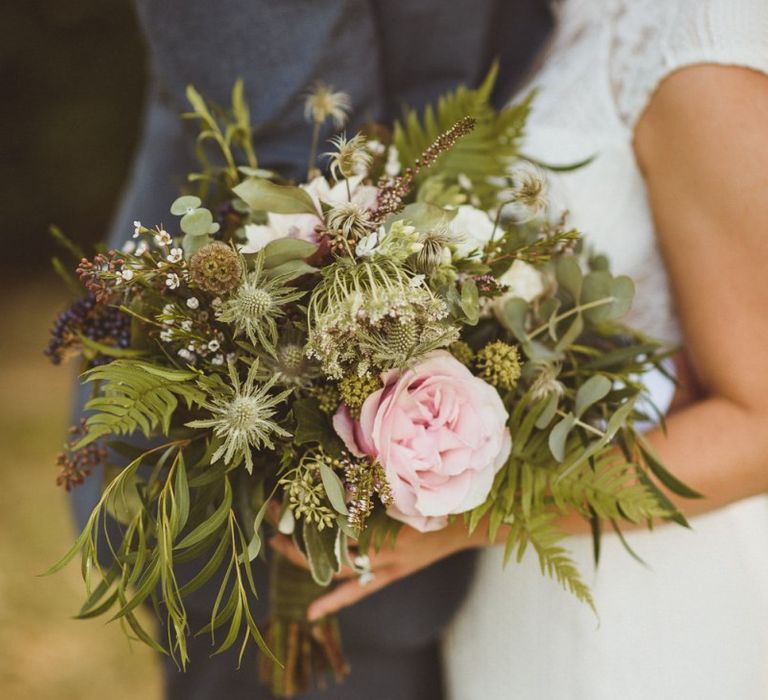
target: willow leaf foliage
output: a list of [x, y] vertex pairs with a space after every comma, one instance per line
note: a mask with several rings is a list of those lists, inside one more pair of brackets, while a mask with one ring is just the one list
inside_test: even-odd
[[498, 72], [498, 65], [494, 65], [481, 85], [474, 90], [462, 86], [440, 98], [436, 107], [428, 106], [421, 117], [415, 110], [406, 110], [402, 121], [395, 124], [393, 139], [403, 165], [409, 165], [443, 133], [465, 117], [472, 117], [477, 121], [474, 130], [460, 139], [451, 149], [441, 155], [433, 167], [417, 176], [416, 183], [420, 183], [428, 176], [440, 177], [454, 183], [461, 174], [472, 182], [472, 190], [483, 205], [494, 206], [497, 189], [488, 179], [505, 176], [513, 159], [517, 156], [533, 94], [516, 104], [497, 111], [491, 103], [491, 95]]
[[104, 365], [95, 367], [84, 374], [85, 381], [100, 383], [99, 392], [86, 405], [86, 410], [92, 413], [87, 420], [88, 431], [77, 447], [81, 447], [103, 436], [116, 435], [128, 435], [140, 430], [147, 438], [158, 429], [167, 435], [180, 398], [189, 407], [204, 400], [205, 395], [194, 382], [197, 372], [164, 367], [140, 361], [118, 359]]

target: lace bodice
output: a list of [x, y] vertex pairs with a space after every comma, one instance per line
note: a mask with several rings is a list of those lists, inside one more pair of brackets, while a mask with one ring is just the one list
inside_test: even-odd
[[538, 89], [525, 147], [529, 155], [549, 163], [562, 164], [595, 157], [589, 165], [577, 171], [552, 175], [552, 198], [555, 209], [568, 209], [570, 222], [585, 232], [588, 243], [611, 258], [615, 271], [631, 275], [637, 283], [637, 297], [628, 321], [649, 333], [676, 343], [680, 338], [664, 267], [656, 245], [652, 214], [648, 205], [645, 188], [631, 144], [634, 128], [659, 83], [674, 70], [701, 62], [742, 65], [768, 72], [768, 0], [562, 0], [555, 5], [559, 23], [544, 63], [529, 84]]

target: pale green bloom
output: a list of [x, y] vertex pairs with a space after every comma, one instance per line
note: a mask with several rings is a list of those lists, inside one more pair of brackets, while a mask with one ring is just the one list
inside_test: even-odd
[[253, 463], [251, 451], [265, 446], [274, 450], [273, 436], [290, 437], [289, 433], [273, 420], [276, 405], [285, 400], [292, 390], [287, 390], [275, 395], [269, 394], [277, 379], [273, 378], [261, 385], [255, 385], [258, 369], [258, 361], [250, 366], [245, 382], [241, 382], [234, 363], [229, 362], [230, 384], [210, 381], [203, 382], [203, 387], [208, 393], [210, 399], [200, 404], [212, 414], [212, 418], [192, 421], [185, 425], [194, 428], [211, 428], [215, 436], [224, 440], [210, 460], [216, 463], [222, 456], [227, 464], [245, 462], [247, 471], [252, 473]]
[[276, 351], [278, 335], [276, 319], [284, 315], [284, 307], [301, 297], [304, 292], [291, 287], [283, 287], [279, 278], [269, 279], [263, 275], [263, 251], [256, 256], [255, 268], [234, 292], [231, 297], [222, 303], [215, 316], [218, 321], [233, 324], [236, 335], [245, 335], [255, 346], [259, 346], [274, 356]]

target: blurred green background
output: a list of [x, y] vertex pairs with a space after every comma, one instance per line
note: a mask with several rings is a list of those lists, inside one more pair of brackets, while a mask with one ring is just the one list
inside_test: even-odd
[[69, 421], [70, 394], [74, 367], [51, 367], [41, 353], [53, 315], [67, 303], [66, 291], [50, 273], [49, 261], [54, 249], [46, 230], [54, 222], [84, 247], [104, 237], [137, 140], [145, 77], [143, 48], [130, 3], [125, 0], [19, 0], [4, 4], [0, 33], [0, 81], [4, 89], [0, 117], [0, 204], [3, 224], [0, 284], [6, 317], [0, 342], [0, 445], [0, 698], [11, 700], [157, 699], [161, 697], [158, 661], [141, 644], [128, 642], [117, 623], [71, 620], [81, 601], [82, 585], [76, 563], [54, 577], [37, 577], [66, 551], [75, 536], [66, 494], [55, 485], [55, 457]]

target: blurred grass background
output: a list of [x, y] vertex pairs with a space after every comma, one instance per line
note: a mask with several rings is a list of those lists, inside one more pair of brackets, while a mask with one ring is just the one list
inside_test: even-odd
[[52, 367], [41, 354], [53, 316], [68, 302], [65, 290], [48, 271], [53, 248], [46, 229], [54, 222], [85, 248], [104, 236], [136, 143], [145, 77], [143, 48], [130, 3], [126, 0], [29, 0], [4, 4], [0, 35], [0, 82], [4, 91], [0, 116], [0, 205], [4, 256], [0, 256], [0, 281], [5, 319], [0, 340], [0, 441], [0, 698], [12, 700], [160, 699], [160, 667], [151, 652], [138, 643], [129, 644], [117, 623], [105, 625], [105, 620], [72, 621], [82, 599], [82, 585], [77, 564], [52, 577], [37, 577], [67, 550], [75, 536], [66, 493], [55, 486], [55, 458], [69, 422], [73, 367]]

